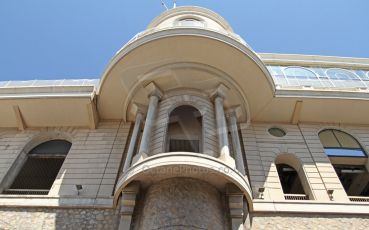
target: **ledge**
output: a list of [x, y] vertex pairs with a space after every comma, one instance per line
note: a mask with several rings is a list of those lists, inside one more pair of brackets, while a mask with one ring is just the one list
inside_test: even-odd
[[315, 213], [338, 214], [369, 214], [369, 203], [365, 202], [340, 202], [310, 201], [267, 201], [255, 199], [254, 198], [253, 203], [254, 207], [253, 212], [258, 213]]
[[35, 195], [0, 195], [0, 207], [25, 207], [30, 208], [34, 207], [61, 208], [113, 208], [113, 197], [109, 198], [103, 198], [81, 197], [55, 197]]

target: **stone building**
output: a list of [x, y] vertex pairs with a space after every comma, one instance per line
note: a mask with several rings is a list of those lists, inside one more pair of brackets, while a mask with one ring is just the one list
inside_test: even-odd
[[207, 229], [212, 230], [241, 229], [369, 229], [369, 176], [368, 172], [369, 130], [369, 59], [256, 53], [231, 27], [221, 16], [207, 9], [196, 7], [178, 7], [164, 12], [152, 21], [146, 30], [136, 35], [116, 53], [100, 79], [11, 82], [0, 82], [0, 229]]

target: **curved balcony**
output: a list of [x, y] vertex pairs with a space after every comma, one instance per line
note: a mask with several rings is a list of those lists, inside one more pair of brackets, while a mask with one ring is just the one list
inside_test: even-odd
[[249, 205], [249, 208], [252, 209], [252, 197], [251, 188], [247, 176], [243, 176], [240, 172], [218, 159], [204, 154], [199, 154], [187, 152], [171, 152], [169, 153], [163, 153], [148, 157], [143, 160], [138, 162], [130, 167], [119, 179], [114, 194], [114, 202], [117, 204], [118, 199], [123, 189], [131, 182], [138, 181], [142, 187], [147, 187], [160, 181], [166, 179], [178, 177], [184, 177], [196, 179], [204, 181], [214, 186], [220, 191], [224, 191], [227, 184], [233, 184], [239, 188], [245, 195]]

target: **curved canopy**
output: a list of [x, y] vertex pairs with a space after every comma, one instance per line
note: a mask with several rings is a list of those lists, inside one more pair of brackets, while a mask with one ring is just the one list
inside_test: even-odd
[[196, 89], [209, 94], [221, 83], [230, 89], [225, 102], [226, 107], [240, 105], [243, 112], [242, 120], [248, 120], [252, 117], [246, 114], [257, 114], [273, 97], [274, 87], [272, 78], [264, 65], [253, 51], [238, 41], [228, 36], [204, 29], [182, 28], [176, 28], [150, 33], [126, 45], [113, 59], [103, 75], [98, 92], [99, 96], [98, 105], [100, 116], [104, 119], [121, 119], [130, 120], [129, 109], [131, 103], [147, 104], [147, 93], [143, 88], [152, 81], [164, 91], [189, 88]]

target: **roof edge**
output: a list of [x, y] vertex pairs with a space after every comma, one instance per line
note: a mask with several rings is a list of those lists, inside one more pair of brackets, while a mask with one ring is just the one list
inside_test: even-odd
[[293, 65], [308, 66], [331, 67], [352, 68], [365, 69], [369, 69], [369, 58], [342, 57], [334, 56], [309, 55], [295, 54], [289, 54], [267, 53], [258, 53], [258, 55], [263, 62], [267, 65]]

